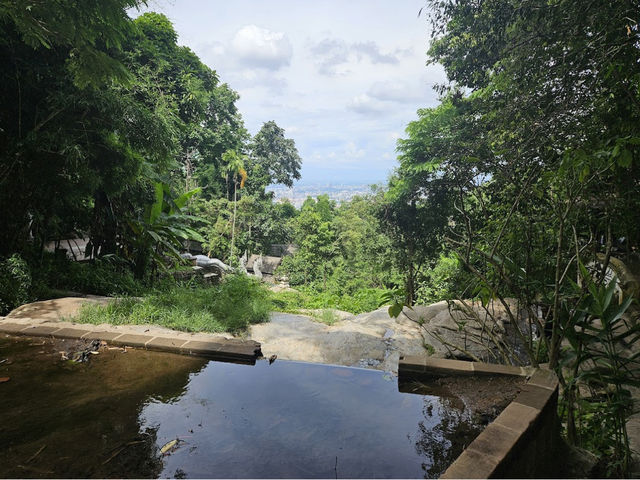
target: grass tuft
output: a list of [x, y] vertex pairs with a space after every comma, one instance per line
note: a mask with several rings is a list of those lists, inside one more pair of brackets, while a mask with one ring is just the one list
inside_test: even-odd
[[271, 304], [268, 290], [256, 280], [245, 275], [229, 275], [219, 285], [192, 287], [176, 286], [162, 292], [153, 293], [141, 298], [123, 298], [104, 306], [96, 305], [85, 305], [73, 321], [94, 324], [108, 323], [115, 325], [138, 324], [156, 325], [181, 331], [217, 333], [221, 332], [242, 333], [246, 331], [249, 325], [268, 321]]

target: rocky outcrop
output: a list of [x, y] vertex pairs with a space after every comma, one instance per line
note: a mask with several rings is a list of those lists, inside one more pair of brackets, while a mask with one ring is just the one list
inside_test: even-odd
[[526, 360], [514, 323], [515, 321], [523, 332], [529, 332], [528, 313], [512, 299], [506, 299], [507, 308], [498, 301], [491, 301], [486, 307], [477, 301], [442, 301], [428, 306], [415, 306], [411, 309], [405, 308], [402, 315], [421, 326], [425, 342], [432, 347], [436, 355], [445, 358], [469, 359], [479, 361], [505, 363], [505, 355], [513, 359]]

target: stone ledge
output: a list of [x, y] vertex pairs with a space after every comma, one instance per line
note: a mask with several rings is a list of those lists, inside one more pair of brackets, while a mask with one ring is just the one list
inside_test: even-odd
[[125, 333], [113, 339], [109, 342], [117, 346], [141, 347], [145, 347], [145, 344], [155, 337], [149, 335], [145, 335], [131, 334]]
[[127, 346], [183, 354], [189, 354], [203, 356], [213, 360], [249, 364], [255, 364], [258, 357], [262, 355], [260, 343], [250, 340], [231, 339], [217, 338], [211, 341], [190, 340], [185, 338], [134, 334], [121, 331], [99, 331], [78, 327], [42, 325], [32, 325], [25, 323], [15, 323], [0, 321], [0, 331], [10, 335], [21, 335], [39, 337], [55, 337], [69, 339], [96, 340], [103, 340], [118, 346]]
[[513, 366], [496, 364], [488, 364], [484, 363], [472, 362], [472, 367], [475, 374], [491, 375], [495, 375], [497, 374], [501, 375], [522, 376], [526, 376], [526, 371], [524, 371], [522, 367]]
[[80, 338], [88, 340], [103, 340], [109, 342], [111, 342], [124, 334], [122, 332], [102, 331], [92, 331], [85, 334]]
[[[535, 369], [519, 395], [500, 414], [466, 449], [443, 474], [440, 478], [487, 478], [507, 476], [522, 477], [526, 475], [540, 476], [539, 472], [530, 471], [530, 466], [524, 467], [528, 446], [541, 444], [552, 450], [556, 434], [556, 416], [558, 380], [554, 373], [547, 370]], [[446, 369], [453, 374], [457, 371], [468, 376], [469, 367], [452, 363], [469, 363], [474, 374], [515, 375], [528, 376], [529, 370], [525, 368], [491, 365], [478, 363], [449, 360]], [[409, 364], [423, 366], [425, 375], [430, 375], [430, 361], [422, 361]], [[442, 374], [441, 360], [435, 363], [435, 373]], [[410, 375], [412, 366], [405, 371]], [[540, 465], [543, 470], [549, 466]]]
[[486, 427], [484, 431], [471, 443], [467, 449], [469, 451], [474, 451], [481, 455], [489, 457], [495, 462], [499, 462], [510, 455], [520, 438], [520, 432], [498, 424], [492, 423]]
[[184, 353], [181, 347], [188, 342], [188, 340], [182, 339], [159, 337], [154, 337], [145, 344], [145, 348], [153, 350], [165, 351], [172, 352], [179, 352]]
[[556, 389], [558, 385], [558, 381], [556, 375], [552, 372], [548, 370], [542, 369], [537, 369], [532, 375], [528, 383], [529, 385], [533, 385], [552, 390]]
[[[558, 381], [554, 373], [548, 370], [434, 358], [423, 356], [401, 356], [398, 369], [399, 377], [422, 378], [468, 375], [505, 375], [529, 377], [518, 396], [499, 415], [466, 449], [443, 474], [440, 478], [490, 478], [503, 475], [521, 477], [527, 475], [538, 476], [539, 472], [530, 471], [524, 465], [531, 455], [525, 452], [530, 445], [541, 445], [551, 449], [555, 439], [557, 420], [555, 409], [557, 405]], [[541, 471], [549, 466], [541, 465]]]
[[30, 326], [24, 330], [20, 331], [20, 334], [30, 336], [49, 336], [62, 329], [60, 327], [44, 326], [39, 325], [37, 326]]
[[494, 460], [481, 453], [474, 450], [466, 449], [456, 460], [440, 477], [443, 479], [464, 479], [491, 478], [496, 466]]
[[52, 335], [57, 338], [74, 339], [81, 339], [85, 335], [89, 334], [91, 332], [88, 330], [72, 328], [62, 328], [58, 330]]
[[14, 334], [18, 334], [23, 330], [24, 330], [30, 326], [25, 324], [20, 324], [0, 322], [0, 332]]
[[419, 373], [423, 376], [438, 376], [461, 375], [473, 375], [474, 373], [472, 362], [417, 356], [401, 356], [399, 360], [398, 369], [398, 375], [401, 376], [404, 374]]

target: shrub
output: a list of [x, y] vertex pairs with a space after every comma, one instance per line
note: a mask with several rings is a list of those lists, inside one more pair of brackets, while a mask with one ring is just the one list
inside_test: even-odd
[[0, 315], [4, 315], [13, 309], [29, 301], [31, 296], [30, 292], [32, 281], [31, 274], [28, 264], [17, 254], [15, 254], [0, 262]]
[[41, 265], [36, 271], [37, 292], [39, 297], [49, 296], [51, 289], [67, 290], [91, 294], [112, 296], [117, 295], [139, 295], [148, 289], [142, 282], [135, 280], [127, 263], [115, 256], [111, 256], [87, 262], [75, 262], [49, 254], [45, 254]]
[[283, 291], [272, 294], [273, 305], [277, 310], [294, 313], [301, 309], [336, 309], [350, 312], [356, 314], [372, 311], [377, 309], [386, 290], [372, 288], [360, 290], [351, 295], [346, 293], [340, 294], [335, 292], [323, 291], [319, 292], [311, 287], [300, 287], [295, 291]]

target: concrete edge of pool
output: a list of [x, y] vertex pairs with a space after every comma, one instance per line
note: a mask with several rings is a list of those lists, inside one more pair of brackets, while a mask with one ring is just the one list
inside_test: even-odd
[[218, 339], [214, 341], [192, 340], [176, 337], [135, 334], [118, 331], [98, 330], [90, 330], [82, 327], [74, 328], [63, 326], [33, 325], [29, 324], [0, 321], [0, 332], [12, 335], [84, 340], [103, 340], [115, 346], [127, 346], [174, 353], [196, 355], [220, 361], [255, 364], [256, 359], [262, 355], [260, 343], [252, 340], [228, 339]]
[[523, 376], [528, 379], [518, 396], [483, 431], [444, 472], [440, 478], [547, 478], [554, 476], [556, 465], [551, 460], [560, 438], [557, 412], [558, 390], [558, 379], [553, 372], [539, 368], [507, 366], [464, 361], [411, 356], [400, 356], [398, 371], [399, 377], [406, 376], [415, 378], [426, 377], [472, 375], [500, 375]]

